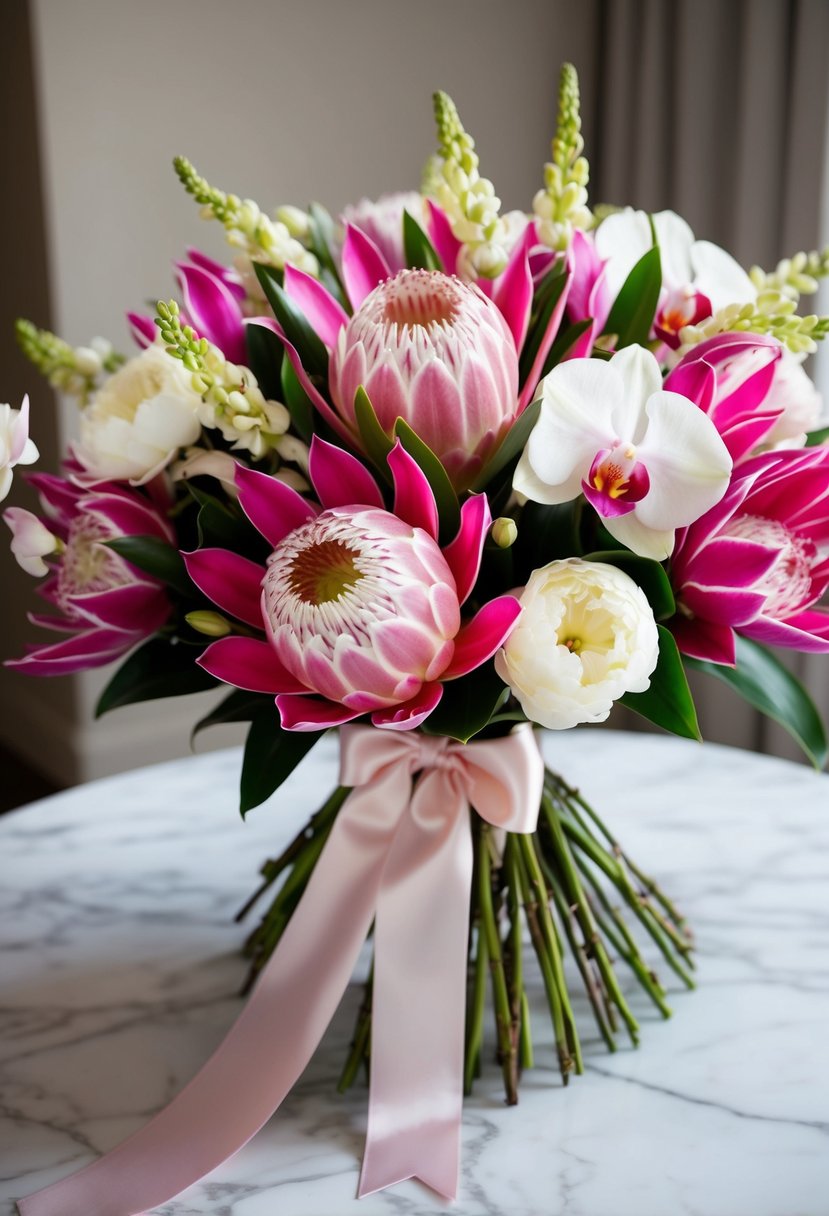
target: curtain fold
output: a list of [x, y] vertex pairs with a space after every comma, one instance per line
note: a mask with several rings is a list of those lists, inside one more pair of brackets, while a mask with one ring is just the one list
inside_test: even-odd
[[[829, 100], [826, 54], [829, 43], [829, 2], [823, 0], [677, 0], [600, 0], [600, 41], [595, 106], [597, 139], [591, 155], [593, 199], [655, 211], [671, 207], [685, 217], [697, 235], [727, 247], [744, 265], [773, 266], [783, 256], [829, 242], [829, 201], [824, 196]], [[779, 727], [756, 714], [720, 683], [703, 677], [692, 681], [705, 737], [801, 759], [797, 747]], [[784, 661], [802, 679], [829, 721], [829, 666], [825, 658], [784, 654]]]

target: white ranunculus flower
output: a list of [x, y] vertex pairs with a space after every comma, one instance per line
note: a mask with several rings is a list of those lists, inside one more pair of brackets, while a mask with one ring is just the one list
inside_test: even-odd
[[509, 685], [528, 718], [550, 729], [567, 729], [582, 723], [605, 721], [614, 702], [626, 692], [645, 692], [657, 663], [659, 647], [658, 631], [650, 605], [640, 587], [625, 572], [606, 564], [571, 558], [552, 562], [533, 572], [520, 598], [522, 612], [503, 649], [497, 654], [495, 662], [499, 676]]
[[87, 478], [96, 480], [115, 479], [141, 484], [149, 480], [169, 463], [180, 449], [195, 442], [201, 430], [198, 412], [202, 401], [190, 385], [191, 376], [181, 363], [171, 357], [159, 343], [147, 348], [112, 375], [105, 383], [82, 413], [80, 443], [74, 452], [82, 464]]

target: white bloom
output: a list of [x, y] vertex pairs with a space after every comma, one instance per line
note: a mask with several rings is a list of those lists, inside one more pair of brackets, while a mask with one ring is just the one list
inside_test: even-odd
[[29, 416], [29, 397], [25, 394], [20, 410], [13, 410], [9, 404], [0, 404], [0, 502], [7, 497], [12, 483], [12, 470], [18, 464], [33, 464], [39, 457], [38, 449], [28, 436]]
[[622, 349], [608, 362], [579, 358], [557, 365], [542, 383], [542, 409], [515, 472], [514, 488], [529, 499], [544, 504], [563, 504], [584, 493], [613, 537], [640, 555], [662, 561], [674, 550], [674, 529], [690, 524], [721, 499], [729, 483], [732, 460], [713, 422], [690, 400], [674, 392], [662, 391], [662, 378], [656, 358], [644, 348], [634, 345]]
[[691, 287], [708, 298], [714, 311], [734, 303], [751, 303], [757, 298], [757, 290], [746, 272], [726, 251], [709, 241], [696, 240], [687, 222], [670, 209], [652, 215], [628, 207], [607, 217], [595, 232], [595, 244], [599, 257], [607, 261], [606, 280], [611, 300], [615, 299], [633, 267], [653, 245], [652, 218], [660, 253], [663, 287], [669, 292]]
[[822, 396], [800, 364], [803, 360], [784, 347], [782, 356], [775, 364], [772, 386], [762, 405], [763, 410], [783, 410], [763, 444], [773, 447], [802, 447], [805, 442], [806, 433], [820, 426], [823, 410]]
[[201, 401], [191, 386], [191, 374], [159, 344], [154, 344], [129, 361], [109, 378], [83, 411], [81, 419], [81, 441], [75, 452], [89, 478], [127, 480], [140, 484], [149, 480], [172, 460], [179, 449], [195, 442], [202, 430], [198, 415]]
[[657, 663], [659, 647], [658, 630], [649, 604], [640, 587], [625, 573], [609, 565], [572, 558], [551, 563], [533, 572], [520, 598], [522, 612], [503, 649], [495, 656], [497, 674], [509, 685], [528, 718], [550, 729], [567, 729], [582, 723], [605, 721], [613, 703], [625, 693], [646, 691]]
[[49, 573], [49, 568], [43, 560], [44, 557], [55, 552], [60, 546], [60, 541], [44, 525], [39, 518], [27, 510], [20, 508], [8, 508], [3, 514], [3, 519], [12, 532], [11, 550], [21, 568], [32, 576], [41, 577]]

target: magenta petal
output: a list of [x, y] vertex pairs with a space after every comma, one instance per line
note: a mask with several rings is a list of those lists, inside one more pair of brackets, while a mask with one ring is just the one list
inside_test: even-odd
[[511, 596], [502, 596], [488, 602], [479, 611], [459, 632], [455, 639], [455, 653], [448, 667], [442, 674], [442, 679], [456, 678], [473, 670], [489, 659], [507, 638], [521, 613], [520, 601]]
[[318, 516], [319, 508], [296, 491], [273, 476], [237, 464], [235, 478], [239, 494], [239, 501], [246, 516], [257, 529], [274, 547], [288, 534]]
[[428, 218], [428, 233], [433, 245], [441, 260], [445, 273], [452, 275], [457, 272], [457, 262], [462, 246], [461, 242], [455, 237], [449, 220], [444, 211], [432, 200], [428, 198], [427, 202]]
[[127, 312], [127, 319], [131, 334], [137, 345], [143, 349], [152, 346], [159, 331], [149, 315]]
[[237, 272], [231, 268], [210, 257], [194, 247], [187, 247], [186, 252], [190, 262], [208, 272], [223, 283], [231, 293], [240, 303], [246, 299], [246, 290]]
[[699, 618], [691, 620], [677, 615], [671, 622], [670, 627], [680, 652], [689, 657], [721, 665], [734, 666], [736, 662], [735, 637], [733, 630], [729, 626], [717, 624]]
[[342, 307], [318, 280], [287, 263], [284, 274], [284, 288], [287, 295], [299, 308], [322, 341], [330, 349], [336, 345], [339, 332], [348, 322], [347, 315]]
[[494, 295], [494, 302], [501, 312], [512, 334], [517, 352], [521, 351], [525, 341], [529, 324], [533, 292], [533, 284], [529, 261], [529, 250], [535, 238], [534, 223], [529, 223], [522, 239], [515, 247], [504, 271], [497, 283]]
[[92, 594], [72, 596], [72, 603], [86, 618], [96, 621], [102, 626], [139, 634], [150, 635], [160, 628], [170, 615], [171, 607], [169, 600], [157, 583], [134, 582]]
[[829, 617], [824, 613], [813, 610], [800, 613], [786, 621], [777, 621], [762, 616], [741, 628], [740, 632], [751, 639], [769, 645], [791, 648], [807, 653], [829, 653]]
[[83, 492], [70, 482], [61, 477], [45, 473], [30, 473], [26, 477], [27, 482], [34, 487], [42, 501], [46, 506], [56, 513], [61, 522], [68, 523], [74, 515], [78, 501]]
[[[763, 442], [783, 412], [782, 409], [752, 415], [721, 430], [721, 435], [728, 451], [735, 465]], [[719, 420], [715, 410], [714, 421], [719, 430]]]
[[521, 389], [519, 397], [519, 412], [523, 411], [532, 400], [539, 381], [545, 360], [559, 328], [567, 302], [572, 276], [572, 272], [569, 265], [565, 271], [567, 278], [560, 296], [553, 310], [540, 344], [531, 369], [526, 381]]
[[105, 665], [131, 648], [141, 640], [140, 636], [122, 631], [96, 628], [51, 645], [36, 647], [24, 658], [5, 661], [4, 666], [24, 671], [29, 675], [56, 676], [75, 672]]
[[247, 360], [243, 319], [239, 304], [223, 282], [201, 267], [179, 263], [176, 268], [186, 310], [193, 326], [200, 336], [205, 337], [222, 351], [229, 361], [243, 365]]
[[346, 224], [342, 256], [342, 271], [347, 293], [352, 306], [356, 311], [370, 292], [381, 282], [391, 277], [391, 271], [385, 259], [373, 241], [354, 225]]
[[492, 521], [488, 500], [485, 494], [474, 494], [465, 501], [461, 509], [461, 521], [457, 536], [443, 549], [443, 553], [456, 581], [458, 603], [463, 604], [471, 592], [478, 575], [485, 538]]
[[276, 705], [280, 715], [281, 727], [286, 730], [304, 732], [318, 731], [341, 725], [362, 715], [363, 710], [351, 710], [344, 706], [324, 699], [306, 695], [281, 695], [276, 697]]
[[207, 647], [197, 660], [198, 665], [221, 681], [249, 691], [272, 694], [281, 693], [306, 692], [305, 687], [284, 668], [272, 648], [267, 642], [240, 636], [228, 636], [217, 640]]
[[701, 586], [692, 581], [686, 581], [682, 587], [681, 592], [682, 602], [696, 615], [714, 623], [736, 627], [744, 626], [755, 620], [762, 611], [766, 598], [765, 593], [746, 589], [738, 589], [726, 586]]
[[730, 586], [741, 588], [751, 587], [772, 569], [779, 557], [778, 551], [747, 539], [737, 537], [719, 536], [713, 538], [700, 552], [695, 559], [691, 568], [692, 579], [701, 585], [714, 587], [725, 581]]
[[102, 517], [125, 536], [152, 536], [170, 543], [176, 539], [174, 530], [146, 501], [135, 496], [128, 497], [122, 494], [94, 491], [83, 499], [83, 509], [85, 513], [91, 512]]
[[710, 411], [716, 386], [716, 374], [713, 368], [701, 358], [690, 361], [684, 361], [672, 370], [664, 382], [664, 390], [674, 392], [694, 402], [707, 415]]
[[375, 711], [371, 717], [372, 724], [379, 729], [408, 730], [417, 728], [436, 708], [443, 695], [443, 688], [441, 683], [424, 683], [419, 692], [408, 701], [398, 705]]
[[258, 629], [263, 629], [263, 619], [260, 605], [261, 587], [265, 572], [261, 565], [231, 551], [219, 548], [205, 548], [196, 551], [182, 553], [189, 576], [200, 590], [220, 608], [231, 616]]
[[325, 509], [354, 505], [366, 505], [383, 509], [384, 505], [381, 493], [372, 476], [356, 457], [340, 448], [314, 436], [311, 445], [309, 461], [310, 478], [320, 502]]
[[434, 495], [428, 480], [418, 464], [397, 440], [387, 459], [394, 483], [394, 513], [411, 526], [421, 528], [436, 540], [438, 536], [438, 513]]
[[76, 634], [82, 631], [84, 626], [75, 621], [62, 617], [46, 614], [40, 614], [31, 612], [27, 614], [27, 620], [32, 624], [56, 632], [70, 634]]

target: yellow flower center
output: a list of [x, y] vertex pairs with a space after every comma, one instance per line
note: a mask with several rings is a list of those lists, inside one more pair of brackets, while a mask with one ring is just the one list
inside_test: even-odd
[[356, 566], [356, 560], [360, 555], [359, 551], [351, 548], [339, 540], [324, 540], [307, 547], [296, 554], [287, 575], [291, 591], [303, 602], [317, 606], [340, 599], [363, 579], [364, 575]]

